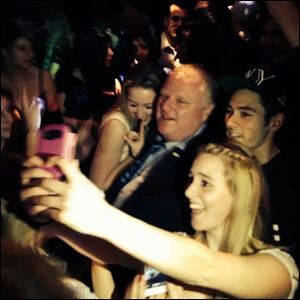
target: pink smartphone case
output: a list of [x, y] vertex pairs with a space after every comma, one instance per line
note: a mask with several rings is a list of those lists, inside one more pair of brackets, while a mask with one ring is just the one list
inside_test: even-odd
[[38, 133], [37, 155], [44, 157], [55, 156], [60, 156], [66, 158], [71, 158], [69, 159], [75, 158], [77, 138], [76, 134], [72, 132], [69, 126], [64, 124], [50, 124], [52, 125], [47, 125], [41, 128]]

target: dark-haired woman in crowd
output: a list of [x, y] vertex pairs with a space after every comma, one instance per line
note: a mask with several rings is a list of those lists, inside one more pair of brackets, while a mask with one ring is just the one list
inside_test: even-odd
[[132, 28], [128, 36], [131, 43], [132, 48], [133, 52], [133, 60], [134, 58], [133, 64], [147, 65], [148, 64], [158, 64], [158, 60], [160, 55], [160, 46], [157, 38], [154, 31], [153, 27], [144, 25], [146, 26]]
[[[40, 69], [34, 65], [35, 52], [32, 35], [29, 32], [29, 25], [21, 20], [15, 20], [9, 23], [3, 33], [3, 40], [1, 48], [1, 88], [11, 94], [14, 104], [25, 121], [26, 130], [28, 136], [34, 135], [33, 133], [37, 130], [40, 125], [41, 121], [40, 117], [41, 109], [45, 109], [48, 120], [44, 118], [44, 122], [50, 122], [59, 119], [59, 105], [57, 99], [57, 94], [54, 82], [48, 71]], [[30, 142], [26, 150], [28, 155], [34, 154], [34, 138]]]

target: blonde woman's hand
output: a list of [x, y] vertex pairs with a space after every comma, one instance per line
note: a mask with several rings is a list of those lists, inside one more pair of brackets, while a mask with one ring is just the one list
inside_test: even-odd
[[140, 153], [144, 145], [145, 141], [145, 122], [144, 120], [140, 120], [140, 123], [139, 132], [133, 131], [129, 131], [127, 135], [123, 137], [125, 141], [128, 145], [130, 149], [130, 151], [133, 157], [136, 158]]
[[[21, 192], [21, 198], [24, 202], [30, 215], [35, 216], [41, 212], [41, 208], [43, 208], [43, 214], [58, 222], [63, 224], [81, 233], [90, 234], [95, 230], [98, 225], [97, 221], [103, 217], [104, 220], [106, 216], [105, 207], [109, 206], [104, 199], [104, 193], [101, 191], [89, 180], [81, 173], [77, 160], [70, 160], [58, 157], [51, 157], [47, 162], [46, 167], [57, 166], [61, 170], [65, 177], [64, 181], [57, 180], [52, 178], [52, 174], [45, 170], [34, 166], [23, 171], [21, 176], [23, 184], [27, 184], [35, 180], [34, 184], [23, 188]], [[29, 165], [33, 166], [31, 160]]]
[[[23, 186], [23, 189], [20, 194], [21, 199], [24, 197], [23, 192], [31, 189], [35, 189], [35, 192], [41, 195], [48, 195], [50, 191], [42, 188], [43, 187], [38, 187], [38, 182], [44, 178], [51, 178], [54, 176], [49, 172], [42, 168], [45, 167], [45, 163], [40, 157], [36, 156], [32, 156], [23, 163], [24, 169], [21, 173], [21, 182]], [[46, 210], [47, 212], [48, 207], [43, 205], [33, 204], [33, 199], [29, 200], [31, 201], [22, 202], [28, 212], [32, 217], [32, 219], [38, 222], [42, 222], [43, 223], [50, 220], [49, 216], [46, 215]], [[33, 208], [34, 210], [34, 215], [30, 213]]]

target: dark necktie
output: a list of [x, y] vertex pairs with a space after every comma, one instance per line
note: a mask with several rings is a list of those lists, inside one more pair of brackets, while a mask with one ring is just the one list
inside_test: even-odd
[[154, 140], [152, 144], [142, 152], [138, 158], [116, 178], [113, 184], [113, 188], [117, 193], [128, 183], [137, 175], [137, 173], [147, 158], [152, 154], [152, 155], [165, 148], [165, 142], [163, 138], [161, 136], [157, 135]]

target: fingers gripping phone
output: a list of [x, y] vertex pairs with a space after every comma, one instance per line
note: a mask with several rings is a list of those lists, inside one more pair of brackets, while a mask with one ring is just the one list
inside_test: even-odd
[[[74, 159], [76, 154], [77, 134], [73, 133], [71, 129], [68, 125], [64, 124], [52, 124], [41, 127], [38, 132], [38, 136], [37, 149], [36, 154], [40, 156], [45, 159], [51, 156], [60, 156], [65, 158]], [[54, 178], [61, 179], [62, 175], [61, 171], [56, 167], [43, 167], [45, 169], [53, 174]]]
[[146, 281], [146, 286], [145, 295], [146, 297], [165, 293], [167, 292], [167, 276], [153, 268], [145, 264], [144, 269], [144, 274]]

